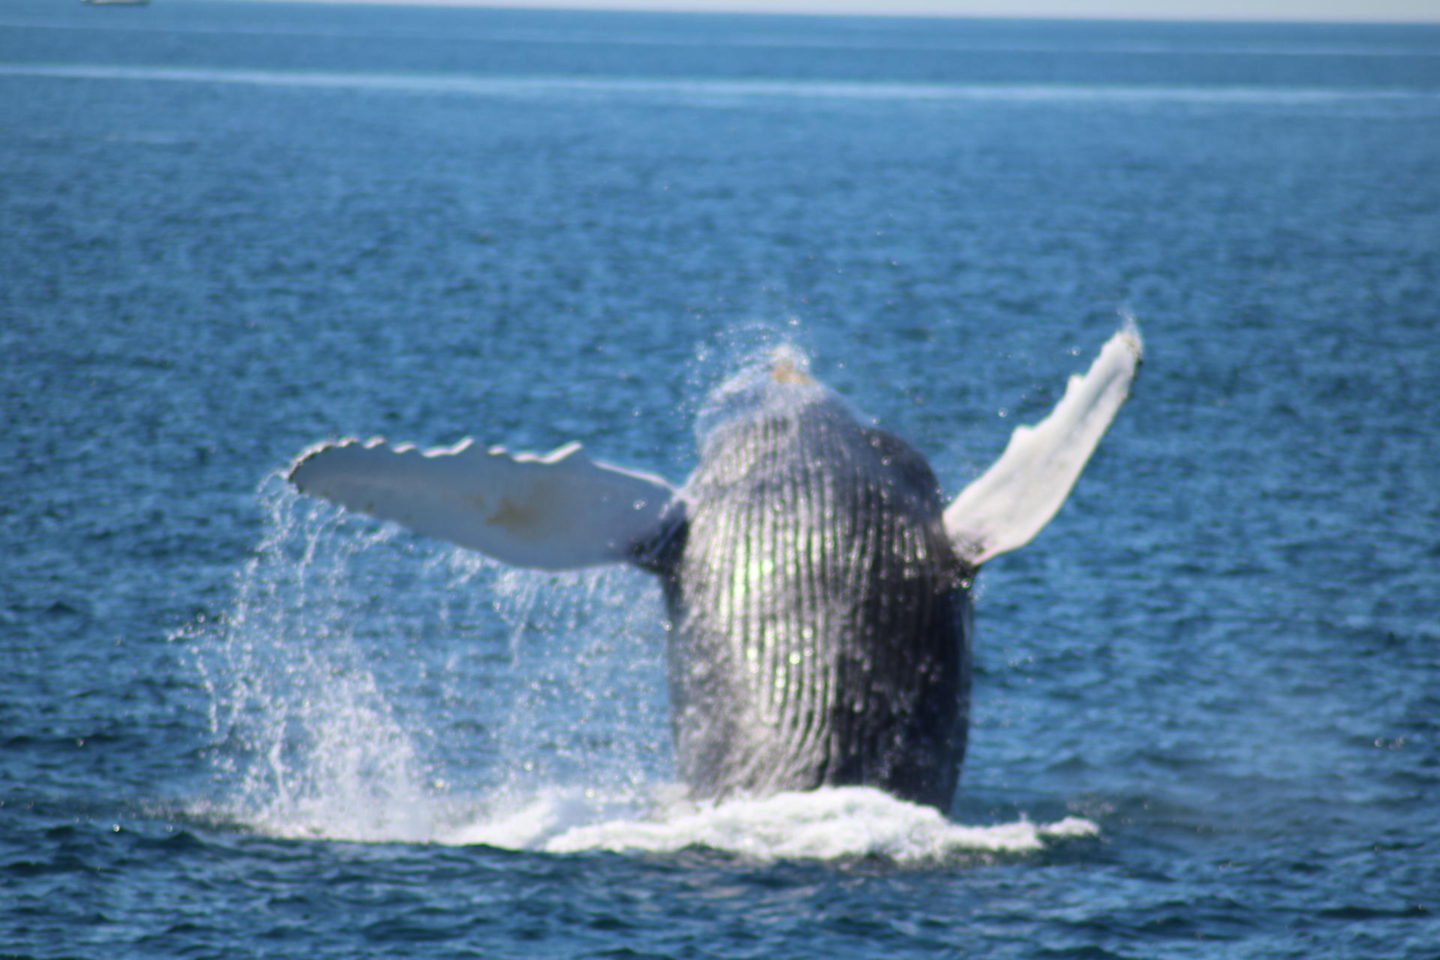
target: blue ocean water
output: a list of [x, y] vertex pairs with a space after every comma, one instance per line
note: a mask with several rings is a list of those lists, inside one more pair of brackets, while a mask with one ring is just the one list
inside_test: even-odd
[[[594, 14], [159, 0], [144, 9], [0, 0], [0, 650], [0, 954], [9, 957], [1440, 957], [1440, 333], [1440, 28], [1106, 23]], [[619, 569], [555, 576], [518, 572], [291, 495], [278, 475], [308, 443], [356, 433], [439, 445], [466, 436], [540, 452], [580, 438], [597, 457], [682, 480], [694, 462], [693, 422], [710, 388], [776, 343], [796, 344], [819, 376], [925, 452], [952, 495], [999, 454], [1012, 427], [1040, 418], [1126, 314], [1139, 319], [1148, 353], [1139, 386], [1065, 508], [1037, 541], [981, 574], [972, 745], [948, 819], [859, 789], [695, 809], [676, 797], [669, 751], [659, 590], [643, 573]]]

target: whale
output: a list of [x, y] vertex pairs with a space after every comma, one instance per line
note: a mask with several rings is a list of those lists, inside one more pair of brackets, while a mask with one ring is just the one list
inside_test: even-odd
[[430, 450], [377, 438], [328, 440], [300, 453], [287, 476], [299, 491], [524, 568], [560, 571], [614, 563], [632, 564], [660, 578], [666, 611], [666, 662], [671, 732], [678, 776], [695, 800], [717, 800], [831, 786], [866, 786], [947, 812], [952, 804], [967, 748], [974, 630], [971, 590], [982, 564], [1030, 542], [1057, 513], [1131, 390], [1144, 350], [1133, 321], [1109, 337], [1085, 373], [1072, 376], [1054, 409], [1041, 422], [1016, 428], [998, 459], [948, 503], [926, 458], [909, 443], [863, 417], [849, 403], [810, 374], [808, 358], [790, 346], [730, 378], [713, 393], [697, 422], [698, 462], [684, 484], [594, 459], [576, 442], [540, 456], [467, 441]]

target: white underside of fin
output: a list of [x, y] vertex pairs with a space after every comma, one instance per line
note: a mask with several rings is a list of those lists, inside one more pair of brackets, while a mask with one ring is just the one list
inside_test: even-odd
[[563, 570], [633, 559], [632, 549], [658, 534], [663, 511], [675, 492], [664, 479], [592, 461], [575, 442], [546, 455], [511, 454], [499, 447], [486, 450], [467, 440], [453, 447], [422, 451], [410, 445], [390, 446], [378, 439], [363, 443], [353, 440], [318, 446], [300, 455], [288, 476], [301, 491], [483, 553], [512, 565], [551, 570]]
[[1072, 376], [1059, 403], [1045, 420], [1035, 425], [1016, 428], [1002, 456], [985, 473], [964, 490], [944, 512], [944, 525], [959, 557], [973, 566], [1028, 543], [1050, 520], [1059, 509], [1127, 396], [1142, 358], [1142, 340], [1132, 321], [1109, 339], [1085, 376]]

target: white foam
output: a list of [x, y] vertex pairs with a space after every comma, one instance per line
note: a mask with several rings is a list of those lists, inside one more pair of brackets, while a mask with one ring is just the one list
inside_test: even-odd
[[837, 787], [808, 792], [781, 793], [767, 798], [696, 804], [660, 797], [648, 808], [644, 798], [603, 797], [584, 790], [547, 792], [435, 838], [440, 843], [485, 845], [562, 854], [595, 851], [661, 854], [704, 848], [759, 862], [795, 859], [841, 861], [878, 857], [903, 865], [945, 861], [979, 855], [1034, 853], [1062, 839], [1097, 835], [1098, 825], [1072, 816], [1048, 825], [1026, 820], [974, 827], [951, 822], [933, 808], [903, 802], [871, 787]]

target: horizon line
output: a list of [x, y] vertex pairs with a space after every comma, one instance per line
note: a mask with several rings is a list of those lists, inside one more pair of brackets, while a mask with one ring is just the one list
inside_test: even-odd
[[[881, 4], [875, 0], [840, 0], [844, 9], [818, 9], [802, 0], [771, 2], [764, 0], [228, 0], [232, 2], [421, 7], [447, 7], [504, 10], [543, 10], [557, 12], [671, 13], [678, 14], [900, 19], [1038, 20], [1112, 22], [1291, 24], [1338, 25], [1440, 25], [1440, 9], [1430, 16], [1406, 12], [1377, 15], [1372, 12], [1319, 16], [1261, 10], [1253, 15], [1243, 15], [1229, 8], [1213, 13], [1191, 11], [1182, 13], [1148, 12], [1115, 9], [1080, 12], [1057, 9], [1043, 4], [1030, 10], [1005, 9], [991, 0], [981, 0], [974, 8], [958, 10], [937, 9], [934, 3]], [[187, 0], [191, 2], [211, 2], [215, 0]]]

